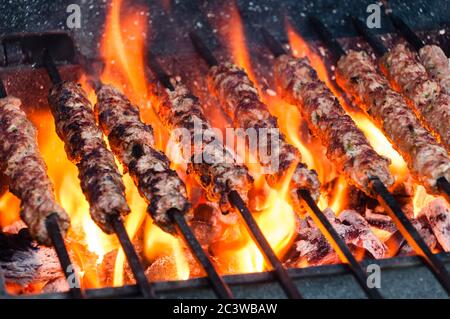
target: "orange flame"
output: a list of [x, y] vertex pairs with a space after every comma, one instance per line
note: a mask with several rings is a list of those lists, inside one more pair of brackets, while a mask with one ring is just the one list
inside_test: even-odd
[[[154, 128], [158, 148], [162, 145], [162, 128], [157, 118], [153, 113], [150, 103], [148, 84], [146, 79], [145, 46], [147, 30], [147, 9], [133, 7], [125, 8], [121, 0], [112, 0], [106, 22], [105, 31], [101, 47], [102, 56], [105, 62], [105, 68], [100, 81], [121, 88], [134, 104], [141, 106], [141, 114], [144, 121], [150, 122]], [[178, 239], [161, 231], [158, 227], [148, 222], [144, 232], [144, 253], [147, 258], [157, 255], [171, 255], [178, 260], [177, 266], [179, 266], [177, 279], [187, 279], [189, 275], [189, 269], [182, 251], [182, 246]], [[131, 238], [136, 234], [146, 215], [146, 204], [139, 194], [131, 179], [126, 179], [130, 181], [126, 183], [127, 190], [131, 190], [128, 199], [133, 213], [129, 215], [126, 221], [126, 226]], [[114, 275], [114, 285], [123, 285], [123, 269], [125, 258], [121, 249], [117, 256]], [[126, 16], [122, 19], [121, 17], [126, 10]], [[163, 246], [171, 247], [165, 250]]]

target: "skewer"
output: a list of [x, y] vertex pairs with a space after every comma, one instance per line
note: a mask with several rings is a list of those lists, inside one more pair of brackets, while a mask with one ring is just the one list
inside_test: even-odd
[[[379, 201], [384, 207], [400, 232], [414, 250], [417, 255], [421, 256], [426, 264], [449, 295], [450, 295], [450, 278], [449, 274], [441, 260], [435, 255], [431, 251], [423, 239], [401, 209], [402, 208], [378, 177], [373, 177], [371, 186]], [[315, 17], [310, 17], [310, 21], [313, 25], [315, 30], [326, 45], [330, 45], [330, 50], [336, 62], [344, 54], [346, 54], [343, 48], [338, 43], [319, 19]]]
[[443, 195], [450, 204], [450, 184], [445, 177], [442, 177], [437, 180], [437, 184], [438, 188], [442, 191]]
[[421, 48], [425, 46], [425, 44], [415, 33], [399, 16], [392, 14], [389, 15], [389, 16], [393, 24], [396, 28], [409, 43], [413, 46], [415, 50], [419, 51]]
[[[146, 277], [143, 267], [127, 233], [122, 220], [117, 214], [116, 216], [112, 217], [110, 221], [113, 227], [126, 256], [134, 277], [141, 292], [144, 298], [156, 298], [155, 294], [152, 287]], [[52, 57], [46, 48], [43, 53], [43, 62], [49, 76], [54, 86], [62, 82], [62, 78]]]
[[[258, 246], [266, 261], [270, 264], [279, 280], [280, 284], [289, 298], [296, 299], [303, 298], [284, 267], [267, 241], [257, 223], [241, 197], [236, 191], [231, 191], [228, 196], [230, 202], [240, 213], [250, 234], [255, 242]], [[169, 76], [158, 63], [154, 57], [150, 55], [149, 58], [149, 65], [153, 72], [164, 86], [163, 80], [169, 78]], [[209, 59], [211, 64], [217, 63], [217, 61], [211, 53]], [[165, 87], [170, 90], [174, 86], [169, 87]]]
[[[51, 239], [53, 246], [55, 250], [62, 269], [68, 284], [71, 293], [74, 298], [83, 298], [84, 296], [82, 290], [81, 292], [79, 281], [75, 273], [75, 269], [71, 261], [66, 247], [64, 241], [61, 231], [58, 224], [58, 214], [52, 214], [47, 217], [45, 222], [47, 231]], [[7, 97], [7, 92], [2, 80], [0, 80], [0, 98], [4, 98]]]
[[186, 242], [189, 246], [199, 262], [207, 274], [210, 282], [216, 294], [219, 298], [226, 299], [234, 299], [233, 293], [229, 287], [218, 273], [213, 264], [207, 256], [185, 219], [181, 212], [175, 209], [171, 209], [168, 213], [177, 226], [179, 233], [181, 233]]
[[[382, 297], [378, 290], [367, 286], [368, 281], [367, 274], [361, 265], [352, 254], [349, 248], [339, 235], [330, 222], [317, 205], [308, 190], [299, 190], [298, 195], [307, 204], [308, 212], [311, 217], [322, 233], [332, 245], [342, 262], [347, 264], [356, 279], [369, 298], [374, 299], [382, 299]], [[276, 57], [289, 53], [285, 50], [280, 42], [263, 26], [261, 30], [267, 46], [271, 52]]]

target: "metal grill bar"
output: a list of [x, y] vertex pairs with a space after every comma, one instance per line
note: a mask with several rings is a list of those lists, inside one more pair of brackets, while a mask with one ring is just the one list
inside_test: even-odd
[[[423, 260], [449, 295], [450, 295], [450, 278], [448, 272], [443, 264], [431, 251], [415, 228], [411, 223], [402, 210], [401, 207], [379, 178], [373, 178], [371, 182], [371, 186], [379, 201], [385, 208], [401, 233], [418, 255], [423, 257]], [[332, 54], [338, 54], [333, 57], [337, 60], [345, 53], [344, 49], [336, 47], [338, 43], [320, 20], [315, 17], [311, 17], [310, 20], [315, 27], [315, 29], [325, 44], [332, 44], [333, 46]]]
[[[381, 299], [382, 297], [377, 289], [369, 288], [368, 285], [367, 274], [352, 254], [349, 248], [336, 231], [330, 222], [317, 205], [311, 196], [310, 192], [306, 190], [298, 190], [298, 196], [305, 202], [309, 214], [322, 233], [331, 244], [339, 256], [340, 260], [348, 265], [354, 276], [368, 297], [372, 299]], [[267, 46], [273, 55], [277, 57], [288, 53], [283, 47], [281, 43], [263, 26], [261, 30]]]
[[[112, 217], [110, 221], [111, 222], [117, 236], [126, 256], [136, 281], [144, 298], [155, 298], [155, 295], [146, 277], [143, 267], [127, 233], [121, 218], [117, 215]], [[43, 53], [43, 63], [48, 74], [53, 84], [56, 85], [62, 82], [62, 79], [57, 67], [49, 51], [46, 48]]]
[[199, 262], [207, 274], [213, 288], [216, 294], [219, 298], [226, 299], [234, 299], [233, 293], [229, 287], [218, 273], [214, 266], [206, 254], [192, 231], [189, 226], [181, 212], [175, 209], [171, 209], [168, 213], [176, 224], [178, 228], [178, 230], [182, 235], [186, 242], [189, 246]]

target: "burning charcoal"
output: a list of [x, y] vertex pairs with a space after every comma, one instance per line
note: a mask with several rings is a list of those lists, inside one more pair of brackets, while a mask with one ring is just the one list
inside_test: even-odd
[[[367, 222], [373, 227], [390, 232], [392, 233], [396, 231], [397, 229], [394, 223], [390, 217], [384, 213], [384, 208], [383, 210], [381, 206], [379, 206], [378, 205], [376, 209], [372, 210], [370, 209], [366, 209], [365, 214], [364, 216]], [[381, 208], [381, 211], [378, 209], [379, 208]]]
[[362, 247], [371, 253], [374, 258], [378, 259], [386, 257], [387, 251], [386, 247], [374, 233], [370, 230], [370, 226], [366, 220], [360, 215], [356, 212], [352, 210], [344, 210], [339, 216], [339, 220], [346, 224], [353, 226], [357, 230], [352, 234], [348, 235], [353, 235], [352, 238], [347, 239], [346, 241], [349, 242], [358, 247]]
[[446, 252], [450, 252], [450, 210], [445, 200], [441, 198], [437, 198], [424, 207], [420, 213], [420, 215], [424, 214], [427, 218], [430, 226], [440, 245]]
[[7, 283], [17, 284], [23, 287], [36, 284], [44, 284], [57, 278], [63, 276], [56, 253], [52, 248], [37, 245], [32, 239], [27, 229], [23, 229], [18, 234], [12, 234], [0, 233], [0, 267]]
[[173, 256], [164, 256], [155, 260], [151, 265], [145, 272], [147, 277], [149, 281], [153, 282], [154, 281], [167, 281], [176, 280], [180, 279], [178, 273], [177, 262]]
[[[369, 224], [355, 211], [351, 210], [347, 210], [341, 213], [339, 220], [331, 209], [325, 209], [324, 213], [334, 228], [347, 244], [351, 244], [350, 248], [359, 248], [364, 249], [371, 253], [374, 258], [385, 258], [387, 254], [387, 248], [375, 235], [371, 230]], [[305, 262], [316, 265], [338, 262], [337, 256], [329, 243], [309, 217], [307, 217], [306, 222], [303, 222], [299, 231], [295, 247], [296, 252], [290, 252], [289, 256], [288, 265], [300, 265]]]
[[53, 280], [49, 282], [42, 288], [42, 292], [45, 293], [65, 292], [69, 290], [69, 287], [66, 279], [64, 276]]
[[[436, 246], [437, 242], [436, 238], [433, 233], [429, 224], [426, 216], [420, 216], [416, 219], [412, 220], [412, 222], [415, 228], [416, 228], [420, 235], [431, 250], [433, 250]], [[406, 244], [400, 251], [398, 255], [414, 255], [415, 253], [412, 247], [408, 244]]]

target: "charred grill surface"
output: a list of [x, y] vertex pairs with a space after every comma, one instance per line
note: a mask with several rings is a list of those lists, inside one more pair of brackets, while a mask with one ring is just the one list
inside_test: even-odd
[[69, 217], [62, 207], [56, 201], [53, 186], [47, 174], [47, 167], [39, 152], [37, 141], [36, 130], [21, 109], [21, 100], [12, 97], [0, 98], [0, 167], [8, 181], [10, 191], [21, 200], [20, 214], [22, 219], [29, 228], [31, 235], [39, 242], [46, 245], [51, 245], [51, 239], [47, 231], [46, 222], [48, 215], [57, 214], [57, 222], [64, 235], [70, 224]]
[[189, 212], [190, 205], [187, 196], [185, 185], [176, 172], [170, 169], [169, 159], [161, 152], [154, 148], [154, 140], [152, 127], [143, 123], [140, 117], [139, 108], [131, 103], [126, 96], [110, 85], [103, 85], [97, 92], [98, 101], [95, 107], [96, 114], [103, 132], [108, 136], [110, 147], [131, 175], [141, 194], [146, 200], [149, 205], [148, 210], [156, 224], [166, 231], [174, 234], [176, 230], [168, 213], [170, 209], [176, 209], [185, 214]]
[[441, 146], [437, 142], [429, 132], [423, 128], [414, 113], [409, 108], [401, 95], [390, 88], [387, 80], [378, 72], [372, 59], [364, 51], [351, 51], [339, 60], [336, 71], [336, 78], [339, 85], [354, 98], [382, 129], [395, 147], [406, 161], [411, 172], [415, 179], [426, 188], [428, 192], [436, 194], [440, 192], [436, 184], [437, 179], [441, 177], [450, 178], [450, 162], [446, 150]]
[[[286, 175], [290, 168], [296, 165], [290, 184], [292, 202], [297, 208], [301, 206], [298, 200], [297, 193], [298, 189], [305, 189], [311, 192], [314, 199], [318, 199], [320, 188], [320, 184], [316, 172], [307, 168], [305, 164], [301, 163], [301, 154], [296, 148], [286, 142], [284, 136], [279, 132], [278, 128], [277, 119], [271, 115], [266, 105], [260, 101], [258, 93], [256, 89], [244, 70], [231, 63], [225, 63], [211, 68], [208, 76], [208, 80], [210, 91], [216, 95], [227, 113], [233, 121], [235, 128], [254, 129], [259, 133], [261, 129], [267, 129], [267, 134], [258, 134], [258, 143], [262, 143], [268, 147], [272, 151], [271, 158], [276, 157], [278, 160], [278, 167], [274, 168], [271, 161], [267, 162], [264, 155], [260, 153], [260, 148], [258, 148], [258, 160], [270, 173], [265, 176], [270, 184], [275, 184], [281, 181]], [[278, 136], [272, 137], [275, 129]], [[271, 142], [275, 139], [275, 145]]]
[[57, 134], [64, 142], [68, 158], [77, 165], [82, 189], [90, 205], [90, 212], [93, 219], [103, 231], [110, 234], [114, 231], [110, 222], [112, 215], [127, 215], [130, 211], [125, 198], [125, 189], [113, 155], [106, 147], [101, 130], [96, 124], [92, 106], [81, 87], [77, 84], [72, 82], [64, 82], [53, 86], [49, 95], [49, 104], [54, 117]]
[[[450, 149], [450, 132], [449, 128], [450, 118], [450, 96], [446, 94], [442, 94], [439, 82], [430, 78], [424, 66], [420, 63], [419, 58], [410, 48], [403, 44], [398, 44], [381, 59], [381, 68], [392, 83], [394, 88], [400, 92], [407, 98], [409, 103], [419, 118], [423, 119], [425, 123], [440, 139], [442, 144], [448, 149]], [[436, 63], [435, 55], [431, 54], [428, 59], [428, 65]], [[438, 71], [442, 66], [435, 65], [438, 69], [435, 71], [439, 74], [443, 74]], [[447, 59], [447, 65], [443, 67], [450, 73]], [[427, 49], [426, 53], [434, 53]]]
[[377, 177], [388, 187], [392, 185], [394, 180], [389, 171], [389, 160], [377, 154], [372, 148], [364, 135], [345, 111], [331, 92], [323, 82], [319, 80], [315, 71], [311, 66], [306, 58], [299, 59], [289, 55], [281, 55], [276, 59], [275, 68], [275, 77], [278, 89], [283, 97], [290, 103], [296, 105], [308, 123], [310, 128], [321, 140], [327, 148], [327, 156], [346, 177], [348, 181], [369, 195], [374, 196], [370, 183], [370, 178]]
[[[224, 213], [233, 209], [228, 200], [228, 194], [234, 189], [246, 202], [248, 198], [248, 192], [252, 186], [253, 180], [245, 166], [236, 163], [234, 156], [225, 148], [207, 120], [198, 99], [182, 84], [176, 83], [172, 91], [157, 84], [154, 88], [158, 103], [154, 103], [156, 112], [163, 123], [173, 133], [178, 129], [186, 129], [189, 133], [189, 145], [182, 145], [182, 155], [189, 161], [188, 171], [193, 173], [202, 187], [207, 191], [208, 200], [219, 201], [221, 209]], [[201, 144], [197, 145], [198, 134], [203, 134], [200, 138]], [[200, 127], [201, 132], [195, 130]]]

